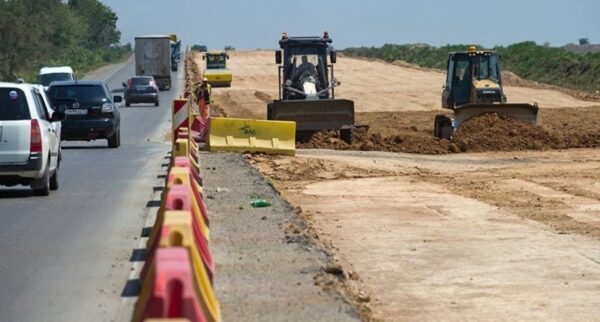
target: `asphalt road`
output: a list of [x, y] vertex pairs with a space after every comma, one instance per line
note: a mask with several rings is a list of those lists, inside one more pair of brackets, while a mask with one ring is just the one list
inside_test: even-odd
[[[122, 294], [131, 269], [130, 261], [134, 249], [139, 246], [139, 238], [152, 198], [153, 190], [170, 146], [164, 142], [164, 135], [170, 125], [170, 103], [179, 90], [182, 75], [173, 73], [177, 81], [171, 91], [161, 93], [159, 107], [143, 106], [121, 107], [121, 147], [117, 149], [106, 149], [106, 140], [90, 142], [63, 142], [63, 160], [60, 171], [60, 189], [46, 197], [34, 197], [28, 188], [0, 188], [0, 321], [113, 321], [124, 298]], [[121, 83], [134, 74], [133, 59], [124, 63], [111, 66], [92, 73], [85, 78], [105, 79], [111, 89], [121, 89]]]

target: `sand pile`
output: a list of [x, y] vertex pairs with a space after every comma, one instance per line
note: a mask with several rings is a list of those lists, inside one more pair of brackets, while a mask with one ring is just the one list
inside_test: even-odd
[[426, 116], [416, 115], [415, 123], [418, 127], [398, 124], [398, 128], [394, 131], [380, 127], [373, 130], [359, 129], [354, 131], [354, 139], [351, 145], [341, 140], [335, 131], [314, 133], [311, 137], [298, 141], [297, 147], [307, 149], [323, 149], [402, 152], [424, 154], [435, 154], [469, 152], [506, 151], [539, 150], [577, 148], [589, 148], [600, 147], [600, 126], [593, 117], [587, 119], [583, 118], [581, 113], [571, 116], [564, 110], [548, 118], [549, 123], [537, 127], [510, 117], [501, 116], [496, 114], [488, 114], [476, 117], [464, 122], [454, 135], [452, 141], [435, 139], [429, 129], [423, 129], [423, 124], [428, 123], [429, 119], [420, 120]]
[[541, 150], [556, 148], [559, 142], [542, 127], [536, 127], [529, 123], [522, 122], [514, 118], [499, 115], [494, 113], [475, 117], [463, 123], [455, 132], [452, 141], [461, 151], [472, 151], [476, 152], [491, 151]]

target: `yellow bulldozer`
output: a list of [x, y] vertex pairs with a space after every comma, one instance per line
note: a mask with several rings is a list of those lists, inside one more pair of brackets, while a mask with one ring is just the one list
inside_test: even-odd
[[229, 55], [226, 52], [214, 51], [212, 52], [208, 52], [203, 55], [203, 59], [206, 63], [204, 73], [204, 77], [208, 78], [208, 83], [213, 87], [230, 87], [232, 82], [232, 73], [227, 67], [227, 60], [229, 59]]
[[499, 115], [512, 117], [534, 125], [538, 125], [538, 107], [536, 103], [513, 103], [509, 104], [503, 90], [501, 72], [500, 55], [493, 51], [480, 51], [474, 46], [470, 46], [467, 52], [453, 52], [449, 54], [447, 65], [447, 77], [442, 94], [442, 107], [453, 110], [453, 117], [449, 117], [443, 114], [436, 115], [434, 123], [434, 135], [439, 138], [450, 139], [457, 128], [464, 122], [476, 116], [489, 113], [495, 113]]

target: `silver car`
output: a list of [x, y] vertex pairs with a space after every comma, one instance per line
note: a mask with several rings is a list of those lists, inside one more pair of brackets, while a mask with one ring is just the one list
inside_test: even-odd
[[28, 84], [0, 83], [0, 185], [10, 186], [21, 185], [30, 185], [36, 195], [48, 195], [50, 190], [57, 190], [59, 185], [58, 178], [61, 157], [60, 138], [60, 123], [65, 117], [64, 111], [54, 111], [50, 106], [42, 86]]

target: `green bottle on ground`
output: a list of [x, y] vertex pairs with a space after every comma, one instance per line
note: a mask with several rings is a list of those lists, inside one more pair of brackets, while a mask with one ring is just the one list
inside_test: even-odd
[[257, 208], [268, 207], [272, 205], [269, 201], [262, 199], [256, 199], [258, 200], [254, 200], [251, 202], [251, 206]]

